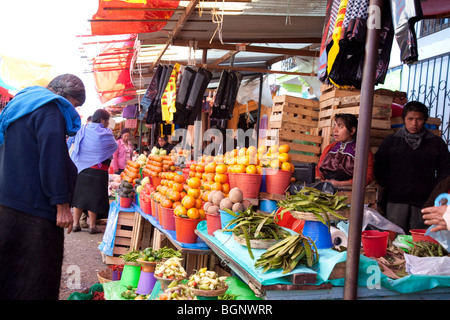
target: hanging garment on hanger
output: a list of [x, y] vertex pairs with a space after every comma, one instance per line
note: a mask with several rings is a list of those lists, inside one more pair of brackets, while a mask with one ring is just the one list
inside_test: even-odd
[[150, 82], [145, 94], [144, 95], [140, 103], [140, 112], [139, 119], [142, 120], [144, 119], [145, 115], [148, 111], [150, 106], [157, 95], [158, 91], [158, 84], [161, 73], [163, 67], [159, 64]]
[[181, 126], [185, 128], [186, 121], [187, 123], [188, 113], [186, 107], [190, 92], [195, 78], [196, 72], [192, 69], [190, 67], [186, 67], [183, 72], [177, 95], [176, 102], [175, 107], [176, 105], [176, 111], [174, 114], [173, 123]]
[[178, 75], [180, 68], [180, 64], [176, 63], [173, 68], [170, 76], [168, 82], [161, 99], [162, 121], [167, 123], [171, 123], [173, 119], [173, 114], [176, 110], [175, 101], [176, 103], [177, 85]]
[[157, 97], [159, 92], [164, 71], [164, 66], [158, 65], [157, 69], [153, 77], [145, 95], [141, 103], [144, 103], [144, 107], [148, 104], [147, 110], [147, 114], [146, 123], [151, 124], [155, 123], [156, 105]]
[[395, 30], [395, 38], [399, 46], [401, 55], [401, 60], [403, 63], [410, 64], [418, 61], [418, 52], [417, 39], [415, 29], [415, 23], [423, 18], [422, 8], [419, 0], [406, 1], [402, 0], [390, 0], [392, 20], [393, 20], [393, 26]]
[[188, 111], [189, 115], [187, 122], [187, 125], [193, 125], [198, 116], [201, 111], [202, 103], [203, 96], [212, 77], [212, 73], [204, 68], [200, 68], [196, 74], [188, 100], [186, 107]]
[[162, 117], [162, 113], [161, 100], [170, 78], [174, 66], [170, 65], [166, 66], [164, 66], [164, 71], [158, 95], [155, 101], [156, 105], [154, 117], [154, 123], [161, 123], [163, 122]]
[[234, 88], [228, 101], [229, 106], [228, 107], [228, 114], [226, 119], [230, 119], [233, 117], [233, 113], [236, 102], [237, 95], [240, 87], [241, 82], [243, 78], [243, 75], [240, 73], [235, 71], [236, 81]]

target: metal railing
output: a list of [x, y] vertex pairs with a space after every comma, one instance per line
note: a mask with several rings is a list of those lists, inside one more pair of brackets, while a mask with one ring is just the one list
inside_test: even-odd
[[408, 73], [402, 77], [402, 81], [407, 81], [406, 91], [408, 96], [408, 101], [416, 100], [422, 102], [430, 108], [430, 116], [441, 119], [441, 127], [442, 137], [447, 144], [450, 145], [450, 90], [449, 86], [450, 82], [450, 53], [445, 54], [421, 61], [415, 64], [403, 67], [403, 72]]

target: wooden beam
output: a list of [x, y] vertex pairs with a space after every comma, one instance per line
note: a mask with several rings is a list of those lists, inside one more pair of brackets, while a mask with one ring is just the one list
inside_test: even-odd
[[[196, 42], [197, 46], [197, 49], [212, 49], [228, 51], [238, 51], [261, 53], [275, 54], [279, 54], [293, 56], [301, 56], [314, 57], [318, 55], [318, 52], [314, 51], [307, 50], [301, 49], [291, 49], [271, 47], [255, 46], [244, 44], [222, 44], [217, 42], [211, 43], [205, 41]], [[186, 40], [173, 40], [171, 45], [178, 46], [190, 46], [190, 41]]]
[[[268, 38], [255, 38], [251, 40], [251, 43], [305, 43], [321, 44], [321, 38], [272, 38], [274, 39]], [[167, 40], [167, 38], [163, 38], [145, 39], [146, 34], [142, 34], [143, 38], [140, 35], [140, 39], [143, 39], [141, 44], [145, 45], [164, 44]], [[249, 43], [249, 39], [237, 39], [229, 38], [231, 39], [223, 38], [224, 42], [229, 43]], [[212, 42], [211, 45], [216, 44], [222, 44], [219, 42]], [[185, 42], [189, 40], [184, 40]], [[178, 41], [184, 41], [180, 40]]]
[[211, 63], [210, 65], [218, 65], [229, 59], [234, 56], [239, 52], [237, 51], [230, 51], [224, 55], [220, 58]]
[[176, 37], [179, 33], [199, 2], [201, 0], [191, 0], [184, 12], [181, 16], [172, 30], [170, 34], [170, 38], [169, 39], [158, 55], [157, 59], [153, 63], [150, 68], [150, 71], [157, 65], [164, 54], [166, 50], [167, 50], [171, 43]]
[[[284, 71], [265, 69], [252, 68], [240, 67], [235, 67], [216, 65], [211, 65], [196, 63], [194, 66], [204, 68], [210, 70], [225, 70], [242, 71], [258, 73], [284, 74], [288, 75], [307, 76], [317, 76], [317, 74], [309, 73], [296, 72]], [[178, 64], [187, 66], [191, 64], [186, 63], [188, 62], [176, 61], [160, 60], [160, 63], [165, 64], [173, 64], [178, 63]]]

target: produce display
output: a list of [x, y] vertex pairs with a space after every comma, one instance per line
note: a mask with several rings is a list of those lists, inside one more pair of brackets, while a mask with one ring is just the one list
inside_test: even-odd
[[449, 255], [449, 254], [441, 244], [425, 241], [414, 241], [410, 243], [414, 246], [409, 250], [409, 252], [408, 253], [415, 256], [420, 257], [441, 257]]
[[221, 191], [214, 190], [208, 193], [208, 196], [204, 205], [204, 210], [211, 214], [219, 214], [219, 210], [223, 210], [227, 209], [236, 212], [243, 211], [251, 206], [251, 202], [243, 199], [243, 194], [242, 190], [237, 187], [235, 187], [226, 195]]
[[135, 190], [132, 184], [129, 182], [125, 180], [122, 180], [122, 181], [116, 190], [116, 191], [119, 196], [119, 197], [128, 198], [133, 198], [135, 195]]
[[144, 261], [160, 261], [163, 259], [174, 257], [181, 257], [181, 252], [171, 248], [169, 248], [166, 246], [163, 248], [161, 248], [157, 250], [154, 249], [149, 247], [141, 251], [140, 254], [139, 258], [143, 260]]
[[148, 155], [147, 160], [145, 165], [142, 169], [142, 173], [144, 176], [157, 177], [161, 177], [161, 173], [166, 172], [172, 171], [172, 173], [176, 169], [174, 161], [170, 155], [166, 155], [166, 151], [163, 149], [159, 149], [155, 147], [152, 150], [150, 155]]
[[177, 257], [172, 257], [157, 264], [154, 273], [156, 277], [164, 279], [176, 280], [180, 280], [186, 278], [187, 274], [185, 270], [181, 264], [181, 258]]
[[[244, 211], [242, 211], [237, 214], [228, 209], [224, 210], [235, 217], [225, 226], [224, 231], [230, 231], [238, 237], [245, 239], [246, 244], [250, 257], [254, 260], [254, 256], [251, 247], [250, 240], [280, 240], [285, 238], [290, 235], [290, 232], [282, 228], [276, 223], [275, 214], [264, 214], [254, 211], [251, 206]], [[226, 229], [233, 224], [237, 224], [233, 229]]]
[[207, 268], [202, 268], [191, 275], [186, 285], [190, 288], [202, 290], [216, 290], [225, 289], [228, 287], [225, 281], [227, 277], [223, 276], [219, 277], [217, 273], [214, 271], [207, 270]]
[[137, 258], [138, 260], [141, 256], [141, 255], [140, 251], [136, 250], [133, 250], [125, 254], [118, 256], [123, 259], [124, 262], [135, 263], [137, 263]]
[[170, 208], [174, 209], [181, 204], [181, 199], [186, 195], [185, 186], [185, 178], [181, 175], [175, 172], [164, 172], [160, 175], [162, 179], [160, 185], [157, 186], [154, 193], [152, 195], [153, 199], [163, 207], [166, 208]]
[[196, 300], [195, 296], [187, 285], [174, 281], [170, 284], [169, 284], [168, 288], [164, 290], [164, 292], [160, 294], [156, 300]]
[[270, 269], [276, 269], [283, 268], [283, 274], [285, 274], [292, 271], [299, 263], [309, 267], [313, 266], [319, 259], [319, 254], [314, 242], [301, 234], [289, 236], [266, 250], [255, 263], [255, 267], [258, 268], [263, 267], [263, 272], [267, 272]]
[[141, 179], [140, 168], [141, 168], [139, 163], [131, 160], [128, 160], [123, 172], [120, 175], [122, 179], [130, 183], [134, 184], [136, 179]]
[[332, 194], [326, 193], [314, 188], [304, 186], [300, 191], [292, 195], [286, 195], [286, 199], [277, 202], [278, 207], [283, 208], [280, 212], [281, 215], [288, 211], [292, 212], [293, 211], [312, 213], [321, 222], [329, 226], [329, 214], [339, 219], [345, 220], [347, 218], [340, 213], [350, 210], [346, 202], [347, 198], [346, 196], [340, 196], [336, 194]]

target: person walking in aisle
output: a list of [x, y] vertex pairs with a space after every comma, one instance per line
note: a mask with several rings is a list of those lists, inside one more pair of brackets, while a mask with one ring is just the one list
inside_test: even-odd
[[103, 109], [99, 109], [93, 115], [92, 122], [87, 124], [80, 129], [75, 137], [74, 148], [71, 158], [77, 167], [78, 173], [73, 202], [74, 218], [73, 232], [81, 231], [80, 222], [80, 218], [84, 210], [88, 210], [89, 222], [89, 233], [93, 234], [102, 232], [96, 226], [97, 218], [107, 218], [109, 210], [108, 183], [108, 171], [114, 152], [119, 148], [112, 132], [108, 127], [110, 116], [109, 112]]
[[69, 234], [72, 230], [73, 218], [70, 207], [77, 175], [76, 168], [70, 159], [66, 142], [66, 135], [74, 136], [81, 126], [81, 119], [75, 108], [85, 103], [85, 88], [83, 83], [77, 76], [65, 74], [56, 77], [46, 87], [34, 86], [23, 89], [9, 102], [0, 115], [0, 300], [57, 300], [59, 296], [64, 248], [64, 228]]

